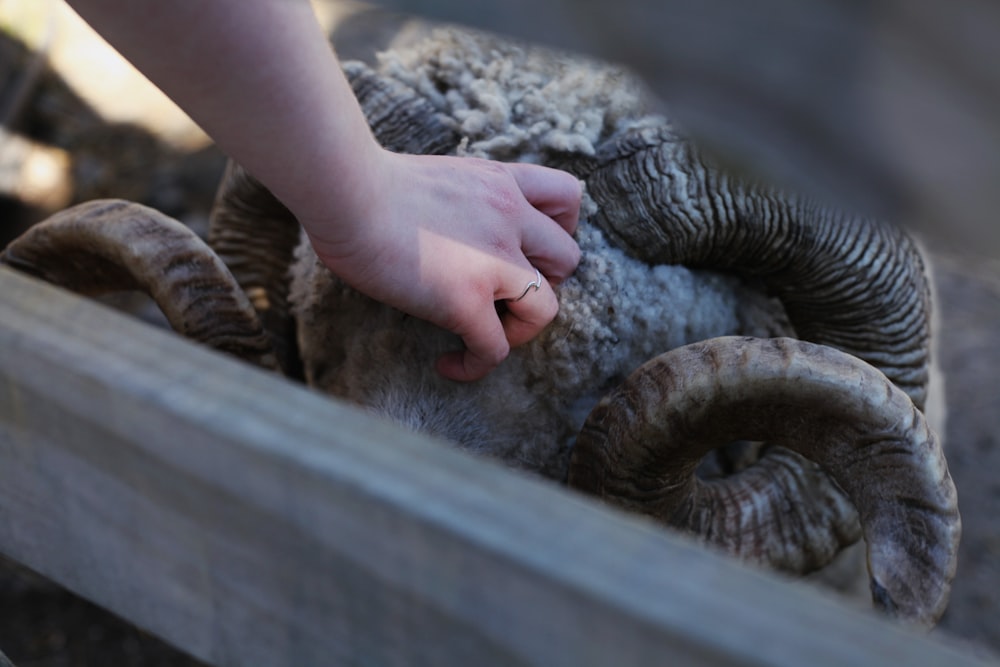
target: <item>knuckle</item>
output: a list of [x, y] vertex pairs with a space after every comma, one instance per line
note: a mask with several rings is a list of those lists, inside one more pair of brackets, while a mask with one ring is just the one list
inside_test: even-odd
[[479, 358], [484, 362], [484, 364], [492, 368], [496, 367], [508, 357], [510, 352], [510, 346], [505, 341], [501, 344], [498, 344]]
[[501, 228], [495, 230], [490, 234], [488, 242], [488, 249], [495, 257], [507, 258], [515, 256], [520, 250], [520, 243], [517, 239], [513, 238], [509, 228], [505, 229]]
[[489, 347], [474, 350], [470, 348], [466, 356], [466, 367], [470, 374], [477, 377], [482, 377], [500, 365], [509, 355], [510, 347], [504, 339]]
[[465, 330], [469, 329], [470, 323], [475, 322], [478, 315], [474, 301], [456, 298], [440, 305], [435, 323], [448, 331], [462, 335]]
[[515, 180], [502, 166], [491, 163], [487, 163], [480, 175], [480, 184], [482, 188], [482, 199], [504, 219], [508, 219], [516, 216], [521, 212], [525, 204], [523, 195]]
[[575, 243], [564, 250], [562, 255], [558, 261], [553, 262], [550, 271], [546, 273], [546, 277], [552, 285], [559, 285], [573, 275], [582, 258], [582, 251]]

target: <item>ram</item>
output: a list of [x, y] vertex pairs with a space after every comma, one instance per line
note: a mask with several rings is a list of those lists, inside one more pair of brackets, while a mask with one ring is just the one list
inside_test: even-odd
[[450, 382], [434, 372], [434, 358], [460, 344], [455, 336], [359, 295], [320, 264], [291, 214], [237, 164], [226, 170], [207, 245], [185, 227], [156, 211], [124, 201], [95, 201], [62, 211], [12, 243], [1, 256], [4, 263], [83, 293], [140, 288], [151, 293], [176, 331], [289, 376], [397, 422], [644, 514], [746, 560], [795, 574], [816, 571], [863, 536], [875, 606], [915, 623], [933, 625], [947, 604], [960, 532], [956, 495], [939, 442], [924, 417], [930, 368], [930, 300], [926, 270], [916, 246], [899, 228], [851, 215], [716, 168], [662, 116], [652, 111], [638, 84], [620, 69], [465, 32], [443, 31], [422, 42], [384, 54], [375, 70], [354, 62], [344, 66], [377, 138], [391, 150], [536, 162], [569, 170], [586, 185], [578, 237], [583, 256], [575, 275], [557, 288], [561, 306], [557, 319], [486, 378], [470, 385]]

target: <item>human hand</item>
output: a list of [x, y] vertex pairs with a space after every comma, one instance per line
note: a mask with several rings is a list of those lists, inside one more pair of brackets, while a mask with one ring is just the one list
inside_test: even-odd
[[[566, 173], [537, 165], [501, 163], [469, 158], [403, 155], [380, 150], [347, 202], [337, 199], [322, 215], [298, 215], [320, 259], [343, 280], [368, 296], [453, 332], [462, 337], [466, 350], [451, 352], [438, 359], [437, 371], [452, 380], [469, 381], [484, 377], [508, 355], [510, 348], [531, 340], [555, 317], [559, 306], [552, 288], [571, 275], [580, 260], [580, 250], [571, 236], [578, 223], [582, 187], [576, 178]], [[544, 278], [539, 288], [525, 293], [527, 285], [537, 279], [536, 267]], [[506, 312], [499, 316], [494, 302], [506, 300]]]
[[[581, 196], [579, 182], [568, 174], [543, 167], [459, 158], [399, 155], [387, 152], [375, 142], [366, 119], [308, 2], [226, 1], [72, 0], [72, 4], [108, 39], [204, 128], [222, 149], [249, 171], [295, 214], [311, 238], [320, 259], [341, 278], [365, 294], [460, 335], [467, 349], [440, 358], [437, 369], [450, 379], [471, 380], [482, 377], [507, 356], [510, 347], [531, 340], [555, 315], [559, 306], [550, 286], [566, 278], [579, 262], [579, 249], [571, 237], [577, 223]], [[535, 266], [544, 276], [539, 289], [514, 302], [536, 278]], [[493, 304], [507, 299], [507, 311], [499, 317]]]

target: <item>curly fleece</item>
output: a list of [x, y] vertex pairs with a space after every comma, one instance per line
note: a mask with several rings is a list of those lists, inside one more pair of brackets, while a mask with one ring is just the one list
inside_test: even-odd
[[[455, 336], [368, 299], [340, 283], [318, 262], [307, 242], [301, 245], [293, 272], [291, 300], [299, 325], [299, 342], [309, 383], [414, 429], [427, 432], [521, 468], [562, 480], [574, 438], [591, 407], [608, 390], [645, 361], [671, 348], [714, 336], [732, 334], [763, 336], [791, 333], [780, 305], [733, 277], [676, 266], [650, 266], [613, 247], [589, 220], [598, 206], [586, 196], [577, 236], [583, 258], [574, 275], [556, 290], [561, 304], [558, 316], [534, 342], [513, 350], [509, 359], [484, 380], [466, 385], [443, 380], [433, 369], [436, 356], [461, 345]], [[595, 146], [629, 126], [666, 124], [666, 119], [649, 114], [639, 86], [622, 70], [466, 32], [440, 31], [424, 42], [380, 55], [379, 73], [413, 87], [454, 123], [462, 138], [457, 155], [551, 164], [554, 156], [593, 155]]]

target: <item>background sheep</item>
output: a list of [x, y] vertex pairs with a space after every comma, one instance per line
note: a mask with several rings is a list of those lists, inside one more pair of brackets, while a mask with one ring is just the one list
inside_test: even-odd
[[[922, 262], [911, 243], [896, 230], [734, 179], [709, 167], [665, 119], [648, 113], [637, 87], [621, 71], [529, 52], [512, 45], [461, 33], [443, 33], [429, 42], [384, 60], [380, 77], [356, 65], [348, 69], [379, 139], [394, 149], [540, 161], [570, 169], [583, 177], [593, 197], [578, 236], [585, 258], [575, 277], [559, 289], [563, 310], [550, 328], [483, 382], [461, 388], [434, 375], [432, 359], [457, 343], [452, 336], [358, 296], [320, 267], [286, 210], [235, 166], [224, 187], [211, 242], [241, 284], [192, 286], [191, 270], [229, 275], [181, 229], [146, 209], [100, 202], [63, 213], [6, 251], [4, 261], [82, 290], [141, 283], [155, 293], [175, 327], [202, 340], [297, 374], [297, 359], [307, 382], [412, 426], [561, 481], [567, 474], [575, 434], [597, 400], [647, 359], [686, 343], [727, 334], [762, 336], [789, 334], [840, 347], [874, 364], [900, 388], [896, 389], [868, 366], [836, 356], [853, 383], [876, 383], [897, 407], [889, 423], [905, 413], [914, 419], [914, 433], [900, 434], [886, 455], [906, 458], [902, 498], [853, 477], [859, 462], [884, 470], [899, 462], [859, 453], [847, 462], [813, 451], [858, 504], [873, 560], [872, 592], [881, 608], [928, 623], [940, 615], [950, 582], [959, 527], [953, 489], [939, 450], [914, 406], [923, 407], [928, 373], [928, 296]], [[768, 448], [759, 464], [786, 471], [775, 490], [748, 473], [749, 486], [694, 484], [711, 502], [698, 518], [693, 494], [654, 513], [748, 559], [799, 572], [818, 568], [859, 535], [852, 507], [819, 468], [780, 448]], [[811, 494], [794, 520], [799, 544], [775, 546], [774, 531], [750, 531], [746, 524], [775, 522], [790, 493], [800, 500]], [[779, 365], [833, 353], [785, 342], [749, 349], [743, 341], [724, 348], [772, 358]], [[59, 257], [86, 246], [99, 266], [83, 283]], [[573, 467], [581, 486], [607, 492], [600, 481], [592, 486], [594, 463], [582, 459], [578, 447]], [[666, 368], [686, 368], [692, 357], [648, 366], [630, 388]], [[736, 278], [674, 266], [678, 262], [707, 265], [743, 274]], [[215, 328], [206, 318], [227, 309], [241, 324]], [[882, 408], [868, 404], [840, 420], [849, 424]], [[703, 368], [707, 371], [741, 366], [739, 355]], [[927, 542], [908, 528], [917, 520], [930, 529]], [[251, 298], [266, 323], [261, 333], [244, 292]], [[123, 255], [139, 256], [122, 281]], [[818, 367], [810, 366], [790, 379], [802, 383]], [[701, 346], [693, 354], [722, 356], [715, 347]], [[122, 252], [145, 242], [152, 246], [149, 253]], [[589, 431], [614, 431], [597, 417]], [[910, 493], [920, 496], [919, 509], [906, 508]], [[175, 249], [168, 257], [158, 250], [168, 238]], [[802, 517], [819, 513], [825, 519], [817, 526]], [[606, 457], [599, 443], [592, 459]], [[720, 518], [705, 524], [704, 511]]]

